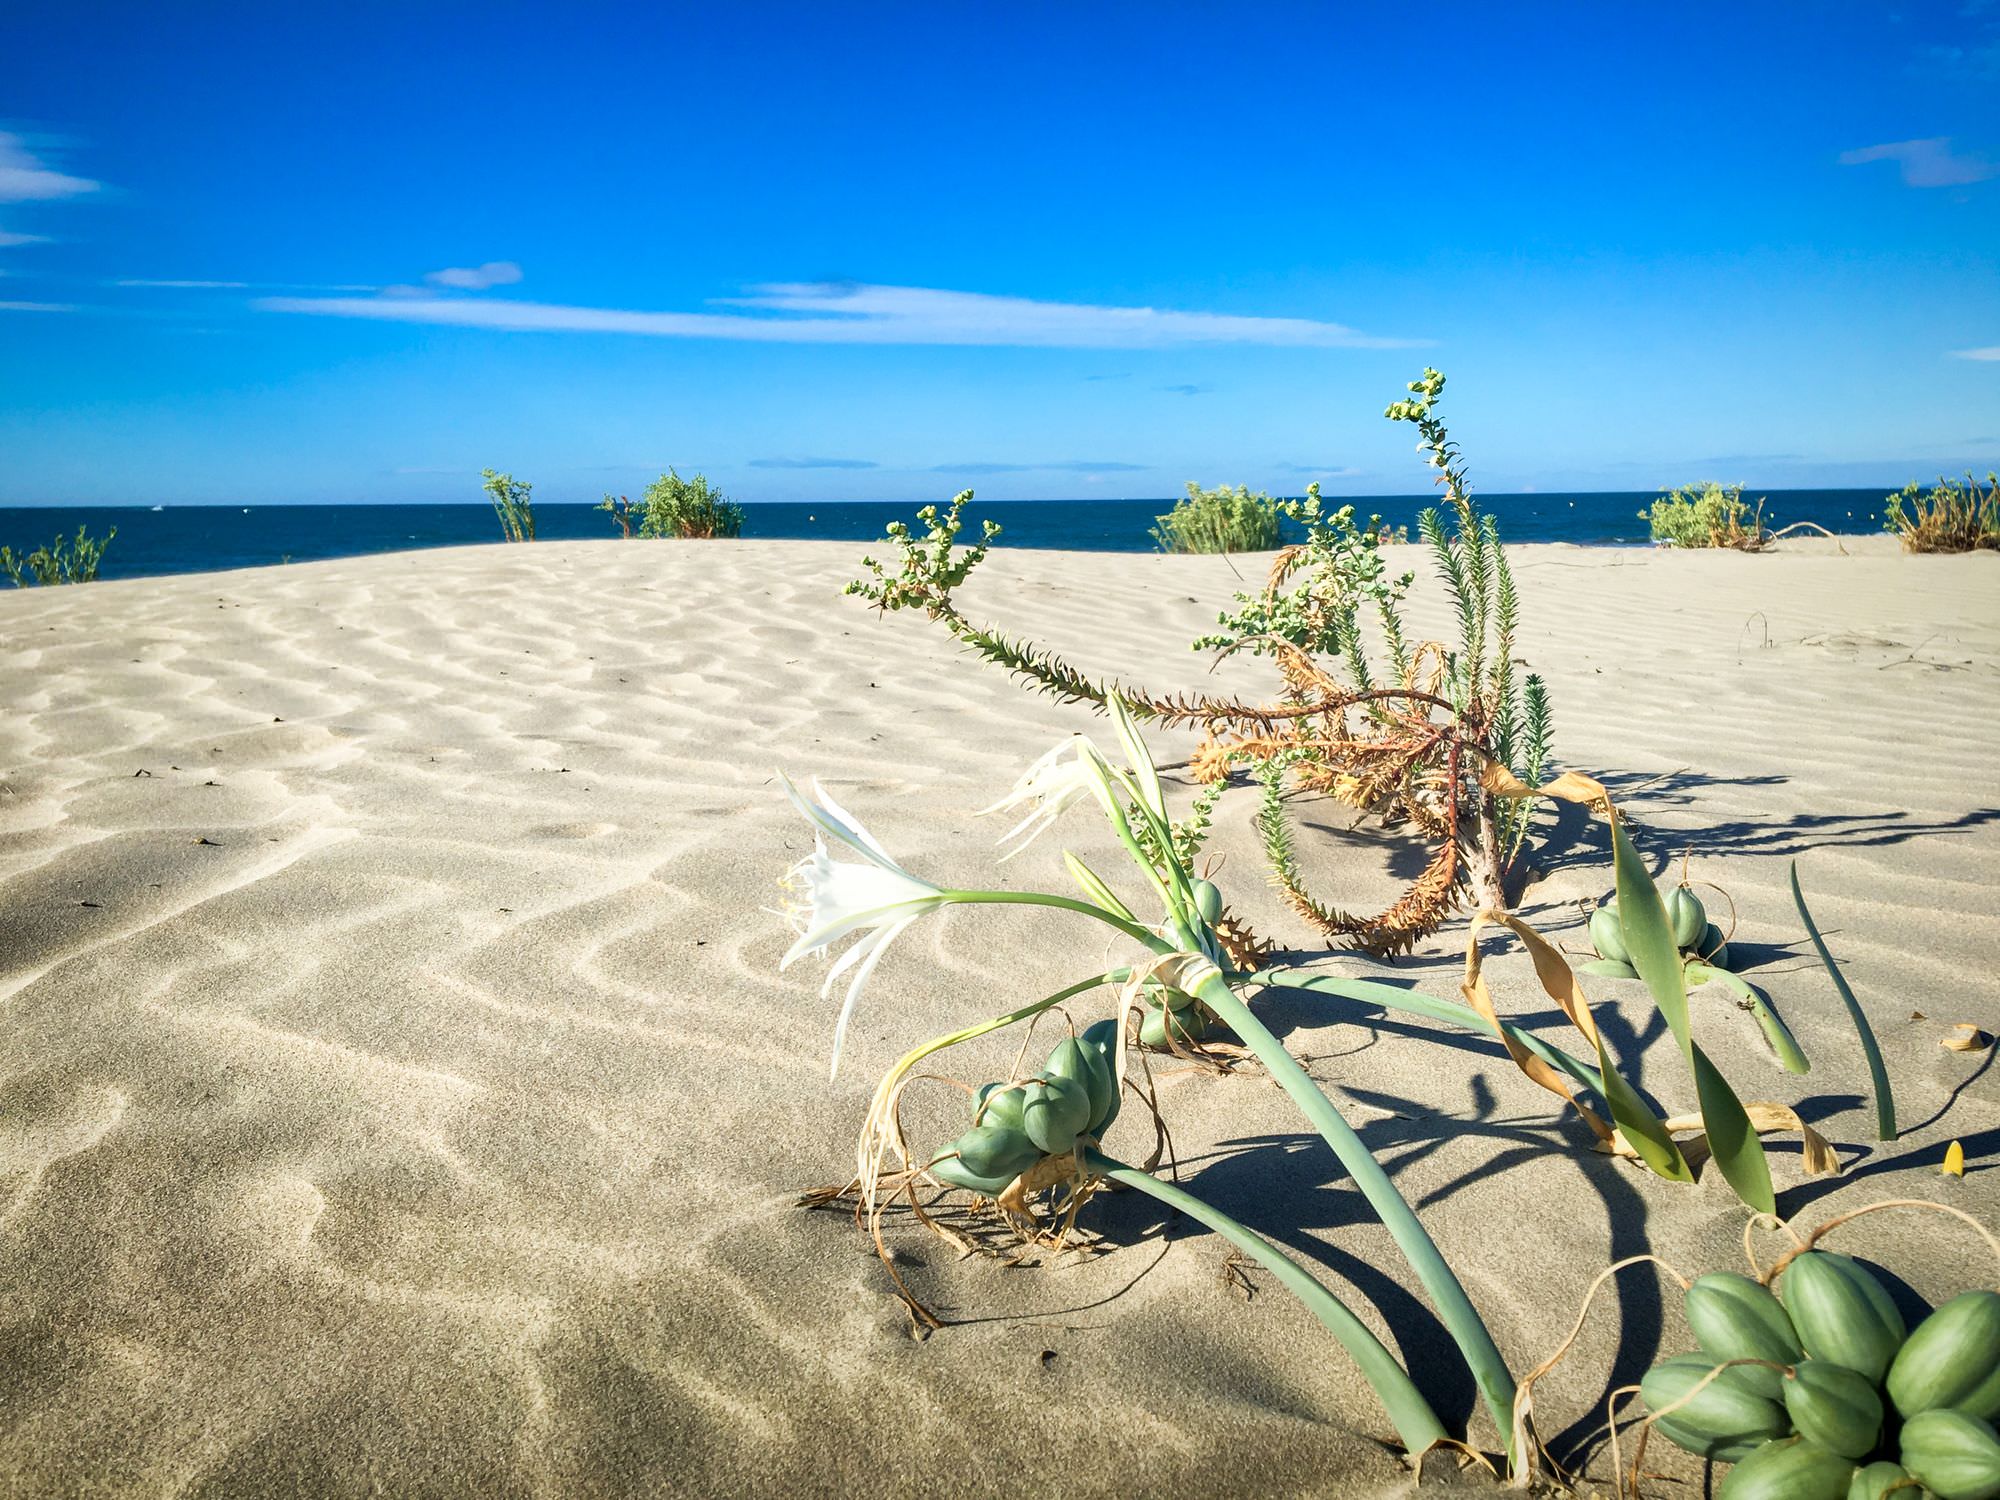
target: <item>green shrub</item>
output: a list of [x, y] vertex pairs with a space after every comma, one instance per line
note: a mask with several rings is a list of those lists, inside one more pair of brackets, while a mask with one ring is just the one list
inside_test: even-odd
[[646, 488], [642, 503], [642, 514], [638, 534], [642, 537], [731, 538], [740, 536], [744, 518], [742, 507], [728, 500], [700, 474], [686, 481], [672, 469]]
[[1969, 472], [1962, 483], [1943, 478], [1924, 496], [1915, 482], [1888, 498], [1885, 529], [1899, 534], [1906, 551], [1925, 553], [2000, 549], [2000, 475], [1989, 472], [1984, 495]]
[[526, 482], [515, 482], [509, 474], [499, 473], [490, 469], [483, 470], [483, 488], [489, 497], [500, 520], [506, 539], [511, 542], [533, 541], [536, 534], [531, 498], [532, 485]]
[[1177, 503], [1170, 514], [1158, 517], [1151, 534], [1162, 551], [1173, 553], [1220, 553], [1274, 550], [1280, 543], [1280, 504], [1267, 494], [1250, 492], [1246, 486], [1223, 486], [1208, 491], [1189, 481], [1186, 496]]
[[630, 539], [634, 536], [633, 519], [637, 512], [628, 497], [606, 494], [603, 499], [594, 509], [609, 513], [623, 538]]
[[1681, 548], [1733, 548], [1753, 551], [1762, 548], [1771, 538], [1761, 523], [1762, 498], [1754, 509], [1742, 499], [1742, 487], [1708, 481], [1664, 492], [1640, 518], [1649, 520], [1654, 541]]
[[101, 539], [92, 539], [80, 525], [73, 541], [67, 541], [59, 535], [50, 543], [20, 557], [9, 548], [0, 545], [0, 566], [15, 586], [81, 583], [96, 580], [102, 555], [117, 533], [115, 526]]

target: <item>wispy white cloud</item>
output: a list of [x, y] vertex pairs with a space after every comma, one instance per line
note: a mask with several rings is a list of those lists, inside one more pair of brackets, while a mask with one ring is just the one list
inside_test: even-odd
[[121, 278], [106, 284], [121, 288], [177, 289], [248, 289], [329, 292], [373, 292], [379, 289], [375, 284], [262, 283], [232, 280]]
[[475, 267], [466, 268], [450, 267], [427, 273], [423, 281], [433, 286], [457, 290], [481, 291], [498, 286], [517, 284], [524, 278], [520, 265], [510, 261], [490, 261]]
[[803, 458], [761, 458], [749, 460], [748, 466], [752, 468], [779, 470], [868, 470], [880, 467], [875, 461], [852, 459], [807, 457]]
[[472, 327], [506, 331], [560, 331], [760, 342], [1135, 348], [1230, 344], [1300, 347], [1399, 348], [1428, 342], [1366, 334], [1341, 324], [1314, 320], [1050, 302], [969, 292], [842, 283], [795, 283], [755, 287], [749, 296], [718, 300], [742, 313], [643, 311], [570, 306], [492, 298], [263, 298], [255, 304], [264, 310], [322, 316]]
[[[99, 191], [102, 185], [95, 181], [61, 172], [51, 167], [29, 147], [28, 139], [14, 132], [0, 131], [0, 203], [36, 202], [65, 199]], [[47, 236], [0, 230], [0, 249], [45, 241]]]
[[1951, 351], [1951, 356], [1955, 358], [1985, 362], [2000, 361], [2000, 346], [1988, 346]]
[[26, 139], [16, 133], [0, 131], [0, 202], [15, 202], [63, 199], [99, 191], [101, 184], [92, 180], [63, 173], [50, 167], [28, 147]]
[[74, 312], [79, 310], [75, 304], [54, 303], [34, 301], [14, 301], [0, 300], [0, 311], [51, 313], [61, 313]]
[[1076, 460], [1041, 463], [993, 462], [965, 462], [934, 465], [929, 472], [944, 474], [975, 475], [992, 475], [1040, 472], [1065, 472], [1087, 474], [1141, 472], [1149, 472], [1155, 466], [1115, 461], [1097, 462]]
[[1881, 144], [1843, 152], [1839, 158], [1840, 164], [1850, 166], [1889, 161], [1897, 163], [1904, 185], [1917, 188], [1937, 188], [1969, 185], [2000, 175], [2000, 165], [1976, 155], [1953, 153], [1949, 136]]

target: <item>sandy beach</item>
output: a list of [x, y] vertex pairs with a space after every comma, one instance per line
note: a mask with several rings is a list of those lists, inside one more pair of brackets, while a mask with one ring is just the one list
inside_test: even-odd
[[[1115, 844], [1085, 811], [1005, 866], [978, 809], [1088, 714], [1026, 693], [924, 623], [836, 597], [865, 549], [831, 542], [599, 543], [470, 548], [0, 594], [0, 1493], [156, 1496], [930, 1494], [1388, 1495], [1409, 1489], [1378, 1404], [1336, 1345], [1268, 1276], [1232, 1277], [1222, 1242], [1124, 1192], [1087, 1215], [1103, 1253], [1039, 1269], [973, 1258], [898, 1226], [900, 1270], [953, 1324], [918, 1340], [866, 1238], [840, 1213], [798, 1209], [800, 1191], [842, 1179], [873, 1081], [913, 1041], [1035, 998], [1104, 965], [1102, 930], [1039, 910], [951, 910], [912, 929], [881, 964], [831, 1085], [820, 967], [776, 968], [789, 942], [775, 880], [811, 846], [775, 775], [816, 776], [914, 871], [952, 883], [1065, 889], [1059, 847], [1116, 870]], [[1751, 1019], [1712, 987], [1695, 995], [1696, 1030], [1744, 1097], [1791, 1103], [1841, 1151], [1842, 1177], [1805, 1179], [1795, 1139], [1771, 1140], [1781, 1211], [1810, 1223], [1884, 1197], [1934, 1198], [2000, 1223], [2000, 1070], [1939, 1043], [1957, 1021], [2000, 1030], [2000, 559], [1904, 556], [1880, 537], [1791, 543], [1759, 556], [1542, 545], [1509, 549], [1524, 598], [1523, 656], [1551, 683], [1558, 759], [1613, 788], [1656, 870], [1681, 853], [1735, 899], [1741, 969], [1776, 999], [1816, 1066], [1802, 1079], [1774, 1067]], [[1744, 1213], [1717, 1176], [1677, 1188], [1589, 1150], [1589, 1133], [1485, 1042], [1286, 1002], [1270, 1021], [1361, 1131], [1453, 1263], [1517, 1373], [1560, 1343], [1595, 1272], [1645, 1248], [1688, 1271], [1741, 1267]], [[1163, 1088], [1185, 1182], [1303, 1257], [1398, 1347], [1448, 1424], [1497, 1440], [1392, 1243], [1283, 1095], [1253, 1068], [1225, 1078], [1181, 1072]], [[967, 612], [1151, 688], [1269, 687], [1252, 660], [1216, 673], [1186, 647], [1262, 560], [997, 551], [965, 593]], [[1676, 1298], [1645, 1271], [1626, 1274], [1536, 1402], [1559, 1455], [1597, 1427], [1607, 1394], [1688, 1341]], [[1938, 1216], [1876, 1214], [1834, 1244], [1891, 1267], [1931, 1301], [1994, 1279], [1977, 1241]], [[1329, 803], [1302, 809], [1302, 849], [1318, 889], [1354, 908], [1393, 898], [1414, 850]], [[1522, 913], [1571, 947], [1611, 879], [1600, 827], [1555, 815]], [[1876, 1142], [1854, 1033], [1800, 929], [1785, 882], [1791, 860], [1882, 1041], [1907, 1131]], [[1213, 842], [1230, 902], [1281, 948], [1312, 946], [1265, 880], [1245, 789], [1224, 797]], [[1642, 987], [1598, 979], [1589, 993], [1644, 1086], [1675, 1111], [1695, 1106]], [[1518, 949], [1488, 966], [1501, 1010], [1568, 1041]], [[1456, 997], [1462, 921], [1394, 969], [1433, 994]], [[915, 1112], [935, 1140], [958, 1130], [956, 1097], [938, 1089]], [[1150, 736], [1175, 797], [1192, 735]], [[1419, 581], [1413, 623], [1443, 631], [1442, 591]], [[996, 1037], [967, 1061], [1000, 1076], [1015, 1042]], [[1655, 1467], [1698, 1482], [1700, 1466], [1656, 1444]], [[1937, 1171], [1953, 1139], [1969, 1160], [1962, 1181]]]

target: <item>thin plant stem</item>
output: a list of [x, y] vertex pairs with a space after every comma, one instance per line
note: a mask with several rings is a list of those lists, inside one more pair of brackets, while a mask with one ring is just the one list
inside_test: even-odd
[[1157, 953], [1170, 953], [1175, 950], [1155, 933], [1133, 921], [1128, 921], [1091, 903], [1049, 893], [998, 891], [954, 891], [946, 893], [949, 904], [1009, 904], [1051, 907], [1078, 912], [1095, 918], [1115, 928], [1128, 937], [1147, 946]]

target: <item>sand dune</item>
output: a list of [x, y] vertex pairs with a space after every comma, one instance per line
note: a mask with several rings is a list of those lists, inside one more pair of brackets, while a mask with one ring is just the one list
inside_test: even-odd
[[[829, 1086], [831, 1012], [810, 964], [781, 975], [775, 878], [810, 845], [774, 774], [816, 775], [914, 870], [967, 883], [1061, 888], [1054, 838], [1003, 867], [973, 811], [1084, 715], [1024, 693], [922, 624], [836, 598], [860, 548], [803, 541], [659, 545], [606, 542], [464, 549], [0, 595], [0, 1491], [24, 1494], [722, 1495], [756, 1493], [1373, 1494], [1406, 1488], [1375, 1401], [1334, 1345], [1267, 1277], [1246, 1301], [1217, 1242], [1123, 1194], [1092, 1211], [1107, 1253], [1046, 1270], [1008, 1267], [901, 1234], [904, 1274], [958, 1324], [916, 1341], [866, 1241], [840, 1215], [795, 1209], [797, 1190], [841, 1177], [873, 1078], [914, 1040], [1044, 993], [1101, 965], [1101, 937], [1044, 912], [954, 910], [913, 929], [882, 965]], [[1906, 558], [1875, 538], [1747, 556], [1519, 547], [1526, 659], [1552, 682], [1560, 758], [1619, 790], [1656, 865], [1683, 849], [1736, 899], [1740, 947], [1817, 1062], [1803, 1080], [1771, 1067], [1749, 1017], [1703, 990], [1696, 1024], [1745, 1095], [1797, 1103], [1848, 1163], [1840, 1182], [1804, 1181], [1793, 1145], [1773, 1145], [1784, 1210], [1815, 1220], [1884, 1196], [1928, 1196], [2000, 1220], [2000, 1074], [1937, 1041], [1959, 1019], [2000, 1028], [1993, 964], [2000, 861], [2000, 570], [1994, 558]], [[1520, 1370], [1555, 1346], [1596, 1269], [1645, 1247], [1692, 1271], [1738, 1265], [1741, 1215], [1720, 1179], [1676, 1189], [1609, 1161], [1492, 1047], [1424, 1040], [1413, 1027], [1277, 1005], [1272, 1020], [1396, 1174]], [[1253, 1075], [1174, 1078], [1165, 1092], [1188, 1182], [1312, 1262], [1399, 1344], [1446, 1419], [1493, 1439], [1391, 1244], [1280, 1093]], [[1061, 647], [1081, 666], [1175, 689], [1216, 681], [1185, 647], [1257, 561], [997, 552], [966, 596], [969, 610]], [[1538, 1399], [1546, 1430], [1582, 1438], [1609, 1390], [1685, 1339], [1673, 1299], [1631, 1276]], [[1793, 916], [1785, 882], [1792, 857], [1884, 1043], [1910, 1132], [1874, 1142], [1852, 1033]], [[1944, 1220], [1876, 1215], [1845, 1241], [1935, 1298], [1993, 1276]], [[1315, 880], [1349, 906], [1392, 898], [1408, 853], [1331, 805], [1305, 811]], [[1561, 818], [1524, 911], [1569, 942], [1609, 879], [1596, 829]], [[1281, 944], [1308, 938], [1266, 888], [1241, 792], [1225, 798], [1214, 845], [1232, 901]], [[1660, 1031], [1635, 985], [1592, 987], [1615, 1042]], [[1558, 1033], [1517, 954], [1489, 969], [1501, 1006]], [[1399, 967], [1434, 993], [1454, 994], [1461, 927]], [[1062, 832], [1093, 865], [1116, 869], [1115, 846], [1079, 812]], [[1658, 1050], [1642, 1081], [1669, 1105], [1691, 1109], [1676, 1063]], [[1954, 1137], [1974, 1161], [1962, 1183], [1935, 1172]], [[963, 1063], [1000, 1074], [1013, 1044], [998, 1038]], [[1439, 591], [1419, 583], [1417, 622], [1442, 628]], [[926, 1117], [939, 1138], [957, 1129], [941, 1092]], [[1190, 737], [1157, 735], [1162, 763], [1184, 759]], [[1220, 678], [1261, 691], [1254, 662]]]

